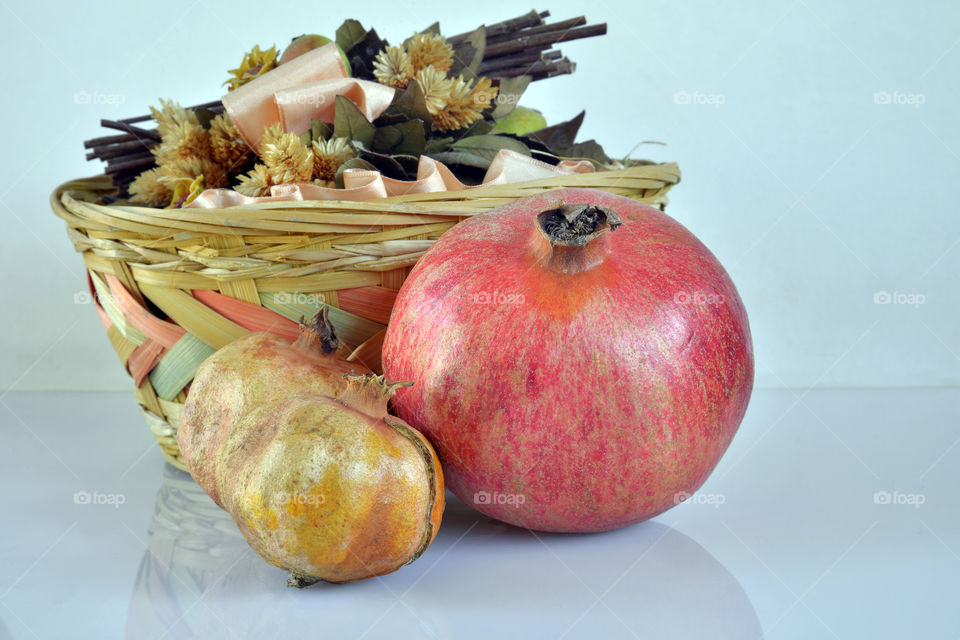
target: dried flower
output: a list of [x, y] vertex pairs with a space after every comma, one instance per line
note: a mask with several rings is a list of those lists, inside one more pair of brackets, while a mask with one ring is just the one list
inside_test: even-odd
[[451, 81], [444, 106], [434, 114], [433, 127], [440, 131], [449, 131], [461, 129], [483, 118], [482, 112], [489, 108], [496, 96], [498, 90], [491, 87], [491, 81], [487, 78], [483, 78], [472, 84], [461, 76]]
[[159, 134], [163, 137], [169, 135], [171, 130], [175, 127], [186, 124], [200, 126], [199, 121], [194, 111], [186, 109], [174, 101], [160, 99], [160, 108], [150, 107], [152, 117], [157, 122]]
[[158, 181], [168, 187], [172, 193], [178, 182], [184, 180], [191, 181], [203, 174], [205, 187], [212, 188], [226, 187], [229, 181], [226, 173], [222, 166], [210, 159], [192, 156], [184, 158], [175, 159], [165, 162], [159, 166]]
[[247, 175], [238, 176], [239, 183], [234, 189], [239, 193], [251, 197], [256, 197], [269, 196], [271, 191], [272, 184], [269, 173], [265, 165], [261, 164], [257, 164]]
[[314, 140], [312, 146], [314, 162], [313, 175], [314, 179], [325, 185], [334, 180], [338, 169], [349, 159], [356, 156], [346, 137], [335, 137], [328, 140]]
[[414, 69], [409, 55], [400, 46], [390, 46], [380, 52], [373, 63], [375, 77], [378, 82], [393, 87], [402, 89], [407, 87], [414, 74]]
[[155, 146], [151, 151], [157, 159], [157, 163], [161, 165], [181, 158], [195, 157], [200, 158], [211, 158], [211, 141], [210, 134], [199, 125], [189, 122], [182, 122], [165, 127], [165, 132], [162, 136], [161, 144]]
[[415, 78], [421, 89], [424, 95], [428, 111], [433, 115], [443, 109], [452, 84], [451, 80], [447, 78], [445, 73], [432, 65], [420, 70], [416, 73]]
[[263, 51], [256, 44], [251, 50], [245, 54], [239, 68], [228, 71], [233, 77], [222, 83], [228, 86], [228, 91], [232, 91], [261, 75], [273, 69], [277, 64], [277, 51], [275, 46]]
[[278, 124], [267, 128], [260, 145], [259, 154], [268, 172], [272, 184], [287, 184], [309, 182], [313, 173], [313, 152], [301, 142], [300, 137], [292, 133], [285, 133]]
[[216, 116], [211, 122], [209, 131], [210, 137], [212, 156], [214, 160], [229, 170], [232, 170], [245, 164], [252, 152], [240, 134], [229, 115], [225, 113]]
[[443, 36], [427, 32], [415, 34], [408, 43], [409, 56], [415, 71], [419, 71], [431, 66], [445, 73], [452, 66], [453, 58], [453, 49]]
[[153, 168], [141, 173], [128, 187], [131, 202], [156, 207], [163, 206], [171, 200], [172, 192], [170, 188], [158, 180], [160, 168]]

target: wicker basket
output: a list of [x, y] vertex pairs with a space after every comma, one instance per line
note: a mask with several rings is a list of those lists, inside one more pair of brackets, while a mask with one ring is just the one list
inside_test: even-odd
[[216, 209], [162, 209], [99, 204], [114, 189], [106, 176], [71, 181], [57, 188], [51, 199], [53, 211], [65, 221], [76, 250], [83, 255], [96, 308], [111, 343], [136, 385], [136, 398], [155, 437], [169, 462], [184, 470], [175, 436], [181, 410], [192, 377], [202, 361], [217, 349], [250, 331], [269, 331], [292, 339], [297, 333], [297, 321], [326, 306], [349, 355], [378, 371], [380, 344], [397, 291], [417, 258], [444, 232], [461, 219], [541, 190], [568, 187], [601, 189], [663, 207], [667, 191], [681, 179], [677, 164], [656, 164], [452, 192], [411, 194], [367, 202], [325, 201], [283, 201]]

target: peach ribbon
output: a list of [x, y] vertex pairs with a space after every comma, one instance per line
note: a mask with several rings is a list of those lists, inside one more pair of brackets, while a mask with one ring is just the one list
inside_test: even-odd
[[[227, 207], [257, 202], [293, 200], [336, 200], [365, 201], [402, 194], [464, 190], [476, 187], [463, 184], [445, 164], [426, 156], [420, 156], [417, 179], [413, 181], [405, 181], [384, 177], [379, 171], [359, 169], [348, 169], [344, 171], [344, 189], [324, 187], [309, 183], [276, 185], [271, 188], [271, 195], [264, 197], [248, 197], [229, 189], [209, 189], [200, 194], [188, 207], [209, 208]], [[500, 150], [488, 168], [481, 186], [505, 184], [579, 173], [589, 173], [595, 171], [593, 164], [586, 160], [578, 161], [565, 160], [554, 166], [510, 150]]]
[[391, 104], [394, 94], [393, 88], [374, 82], [347, 77], [346, 67], [335, 44], [331, 43], [310, 51], [278, 67], [223, 96], [222, 102], [247, 144], [256, 149], [267, 126], [279, 123], [285, 131], [301, 133], [309, 129], [313, 118], [329, 123], [333, 122], [336, 95], [344, 95], [354, 102], [369, 120], [374, 120]]

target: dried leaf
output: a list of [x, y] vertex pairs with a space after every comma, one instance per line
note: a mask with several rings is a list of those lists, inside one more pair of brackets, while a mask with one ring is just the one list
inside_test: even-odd
[[425, 133], [422, 121], [418, 120], [411, 120], [398, 124], [377, 128], [371, 144], [371, 150], [381, 153], [390, 154], [401, 154], [413, 156], [418, 156], [423, 153], [425, 146]]
[[552, 150], [566, 148], [574, 144], [576, 136], [583, 121], [585, 115], [585, 111], [581, 111], [577, 116], [570, 120], [535, 131], [528, 134], [530, 138], [540, 141]]
[[353, 77], [369, 80], [374, 80], [373, 69], [373, 63], [376, 57], [389, 43], [379, 37], [375, 29], [369, 29], [361, 40], [356, 43], [348, 50], [344, 50], [350, 62]]
[[605, 153], [601, 145], [592, 139], [580, 143], [576, 143], [563, 149], [558, 150], [558, 155], [569, 158], [585, 158], [604, 165], [610, 164], [612, 161]]
[[491, 114], [494, 119], [499, 119], [509, 114], [517, 105], [522, 95], [532, 80], [532, 76], [525, 75], [508, 78], [504, 78], [499, 81], [499, 88], [496, 100], [496, 106]]
[[453, 63], [448, 73], [449, 77], [461, 75], [468, 80], [474, 80], [477, 76], [477, 70], [484, 56], [486, 41], [485, 27], [481, 26], [453, 45]]
[[384, 177], [392, 178], [400, 180], [410, 180], [402, 165], [396, 160], [388, 155], [375, 152], [371, 150], [363, 150], [360, 155], [362, 159], [367, 161], [383, 174]]
[[345, 137], [352, 141], [361, 143], [365, 147], [369, 147], [372, 142], [376, 130], [354, 103], [344, 96], [337, 96], [335, 100], [334, 135], [338, 137]]
[[486, 158], [489, 163], [501, 149], [508, 149], [529, 156], [531, 152], [526, 145], [514, 138], [492, 134], [478, 135], [460, 139], [451, 145], [453, 150], [467, 153]]
[[447, 151], [455, 139], [452, 137], [442, 137], [440, 138], [434, 138], [428, 141], [427, 141], [424, 153], [427, 155], [431, 155], [445, 151]]
[[484, 156], [465, 151], [449, 151], [432, 154], [430, 157], [445, 164], [449, 167], [460, 166], [472, 167], [480, 169], [486, 169], [489, 167], [491, 160]]
[[490, 133], [493, 130], [494, 124], [487, 120], [479, 120], [462, 129], [455, 132], [455, 139], [460, 139], [472, 136], [483, 135]]
[[336, 31], [335, 41], [342, 51], [347, 52], [355, 45], [364, 39], [367, 34], [367, 31], [360, 22], [354, 19], [347, 19]]
[[313, 119], [311, 126], [311, 141], [316, 140], [329, 140], [333, 134], [333, 129], [330, 124], [318, 119]]
[[422, 89], [417, 82], [411, 82], [405, 90], [396, 92], [393, 100], [386, 113], [392, 115], [401, 115], [410, 120], [419, 119], [423, 124], [425, 131], [429, 134], [432, 128], [432, 116], [428, 110]]

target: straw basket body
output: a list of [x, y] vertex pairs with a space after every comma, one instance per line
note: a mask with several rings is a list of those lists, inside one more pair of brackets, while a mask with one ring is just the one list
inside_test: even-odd
[[114, 189], [107, 176], [71, 181], [57, 188], [50, 199], [53, 211], [66, 222], [75, 249], [83, 255], [97, 312], [121, 361], [134, 380], [136, 399], [168, 461], [184, 470], [175, 436], [183, 402], [198, 366], [217, 349], [251, 331], [269, 331], [293, 340], [301, 317], [309, 318], [325, 304], [344, 346], [344, 353], [377, 371], [383, 334], [397, 291], [414, 264], [442, 233], [464, 218], [546, 189], [577, 187], [600, 189], [664, 207], [667, 191], [681, 179], [676, 163], [646, 165], [453, 192], [411, 194], [366, 202], [330, 201], [290, 201], [261, 203], [218, 209], [159, 209], [100, 203]]

